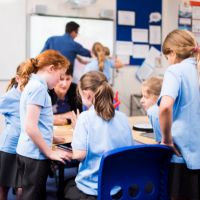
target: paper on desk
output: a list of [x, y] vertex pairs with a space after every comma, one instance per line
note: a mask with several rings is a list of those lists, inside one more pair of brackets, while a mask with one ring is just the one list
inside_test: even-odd
[[132, 28], [132, 40], [133, 42], [137, 42], [148, 43], [148, 30], [146, 29]]
[[117, 41], [116, 44], [116, 54], [119, 55], [132, 55], [133, 49], [133, 43], [131, 42]]
[[135, 26], [135, 12], [127, 11], [118, 11], [118, 24], [121, 25]]

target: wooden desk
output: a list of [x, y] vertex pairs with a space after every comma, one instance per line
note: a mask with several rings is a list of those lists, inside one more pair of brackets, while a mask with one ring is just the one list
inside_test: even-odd
[[[157, 144], [157, 141], [156, 143], [155, 139], [145, 136], [144, 135], [145, 132], [140, 131], [132, 130], [132, 132], [134, 140], [140, 143], [145, 144]], [[149, 123], [148, 117], [146, 116], [136, 116], [132, 117], [129, 117], [129, 123], [131, 128], [132, 128], [134, 124], [141, 123]]]
[[[72, 140], [73, 130], [71, 126], [70, 125], [66, 125], [64, 126], [54, 126], [54, 135], [64, 137], [65, 139], [65, 143], [70, 143]], [[135, 140], [140, 143], [147, 144], [156, 144], [156, 141], [152, 138], [143, 136], [144, 132], [140, 131], [133, 130], [132, 132], [133, 134], [134, 140]], [[148, 123], [149, 121], [147, 116], [136, 116], [132, 117], [129, 117], [129, 123], [131, 128], [132, 128], [134, 124], [141, 123]]]

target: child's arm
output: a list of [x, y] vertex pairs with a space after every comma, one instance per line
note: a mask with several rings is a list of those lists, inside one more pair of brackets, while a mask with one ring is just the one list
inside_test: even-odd
[[33, 105], [28, 105], [27, 108], [27, 110], [25, 122], [25, 130], [26, 132], [33, 141], [38, 147], [48, 158], [52, 160], [56, 160], [60, 161], [64, 163], [64, 159], [69, 160], [71, 159], [69, 155], [65, 152], [64, 151], [60, 152], [53, 151], [46, 143], [42, 136], [38, 127], [38, 122], [41, 108], [39, 107], [41, 106]]
[[162, 141], [161, 143], [168, 146], [173, 148], [174, 152], [179, 156], [180, 156], [180, 154], [174, 145], [172, 136], [171, 131], [172, 123], [173, 111], [174, 99], [172, 97], [168, 96], [163, 96], [161, 100], [159, 112], [159, 118], [160, 126], [162, 134]]
[[80, 161], [84, 160], [84, 159], [86, 156], [86, 151], [84, 150], [73, 150], [72, 159], [79, 160]]

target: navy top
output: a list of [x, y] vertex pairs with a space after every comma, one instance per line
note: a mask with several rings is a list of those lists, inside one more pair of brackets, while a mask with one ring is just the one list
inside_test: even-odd
[[48, 38], [42, 50], [43, 51], [50, 49], [53, 49], [58, 51], [62, 54], [67, 58], [68, 58], [71, 64], [71, 65], [73, 69], [74, 61], [77, 55], [79, 55], [87, 57], [91, 57], [90, 51], [82, 46], [82, 45], [75, 41], [74, 40], [68, 33], [63, 34], [65, 35], [59, 36], [55, 36]]
[[65, 113], [71, 111], [75, 111], [75, 113], [78, 108], [81, 113], [82, 109], [82, 105], [80, 101], [78, 100], [76, 92], [77, 85], [75, 83], [71, 83], [70, 87], [65, 96], [65, 99], [63, 100], [58, 98], [57, 94], [55, 93], [54, 89], [49, 91], [49, 94], [51, 98], [53, 109], [53, 113], [56, 114], [60, 114]]

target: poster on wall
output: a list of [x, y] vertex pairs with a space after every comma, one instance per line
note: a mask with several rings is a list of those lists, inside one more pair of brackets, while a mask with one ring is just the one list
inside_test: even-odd
[[187, 30], [191, 31], [192, 29], [192, 8], [189, 1], [185, 0], [182, 0], [179, 5], [178, 18], [178, 25], [179, 29], [186, 30]]

